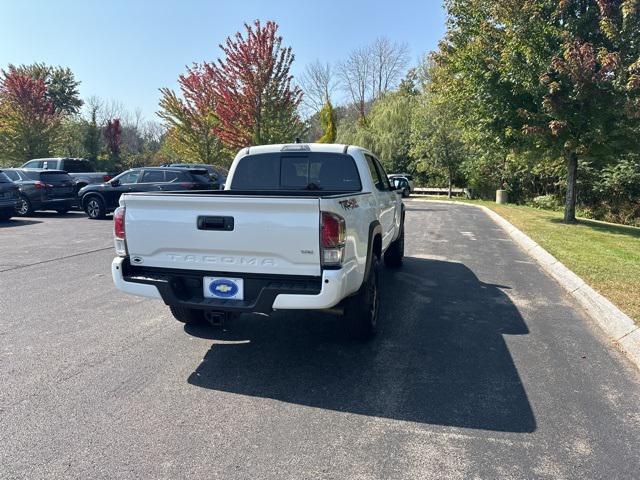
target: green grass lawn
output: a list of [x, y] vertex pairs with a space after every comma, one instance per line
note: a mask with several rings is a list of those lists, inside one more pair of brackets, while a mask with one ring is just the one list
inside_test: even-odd
[[493, 202], [458, 200], [487, 206], [499, 214], [530, 237], [553, 255], [566, 266], [582, 278], [592, 287], [611, 301], [640, 325], [640, 228], [630, 227], [584, 219], [580, 219], [578, 225], [566, 225], [562, 223], [562, 213], [542, 210], [524, 206], [508, 205], [498, 205]]

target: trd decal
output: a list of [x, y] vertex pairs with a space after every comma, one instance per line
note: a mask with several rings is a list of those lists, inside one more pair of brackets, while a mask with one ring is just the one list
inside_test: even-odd
[[344, 200], [343, 200], [338, 203], [342, 206], [343, 210], [351, 210], [356, 208], [360, 208], [357, 200], [358, 199], [352, 198]]

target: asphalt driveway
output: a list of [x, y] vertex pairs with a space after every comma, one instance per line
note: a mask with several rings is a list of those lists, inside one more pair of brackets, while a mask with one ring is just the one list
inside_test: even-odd
[[638, 478], [640, 467], [640, 377], [573, 302], [481, 211], [470, 207], [412, 200], [407, 202], [407, 258], [403, 269], [385, 272], [380, 335], [367, 344], [349, 342], [337, 317], [316, 313], [278, 313], [269, 318], [245, 315], [226, 325], [226, 331], [203, 328], [184, 328], [171, 318], [162, 302], [130, 297], [116, 291], [110, 281], [111, 221], [90, 221], [80, 214], [44, 214], [0, 227], [0, 478], [272, 478], [276, 479], [529, 478]]

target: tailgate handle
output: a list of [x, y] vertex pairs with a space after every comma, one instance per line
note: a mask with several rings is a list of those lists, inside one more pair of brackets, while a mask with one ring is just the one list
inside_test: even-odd
[[215, 230], [230, 231], [234, 230], [234, 218], [226, 216], [199, 216], [197, 219], [197, 225], [198, 229], [203, 230]]

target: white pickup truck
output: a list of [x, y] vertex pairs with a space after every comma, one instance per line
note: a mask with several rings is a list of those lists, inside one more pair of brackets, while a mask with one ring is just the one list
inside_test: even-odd
[[124, 194], [114, 215], [116, 257], [112, 264], [112, 276], [117, 288], [131, 294], [161, 299], [168, 305], [177, 320], [186, 323], [215, 320], [227, 315], [248, 312], [268, 314], [276, 310], [328, 310], [342, 314], [352, 336], [366, 339], [375, 333], [378, 314], [381, 261], [390, 267], [401, 267], [404, 253], [404, 206], [399, 194], [393, 189], [380, 163], [371, 152], [357, 146], [297, 143], [243, 148], [237, 155], [231, 167], [225, 189], [218, 191], [149, 192]]

